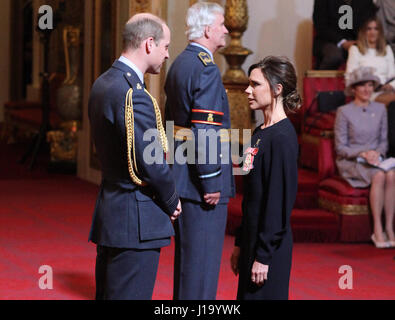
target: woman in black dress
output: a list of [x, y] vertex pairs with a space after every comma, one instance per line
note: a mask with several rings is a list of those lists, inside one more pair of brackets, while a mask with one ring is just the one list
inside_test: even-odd
[[249, 70], [249, 86], [246, 90], [251, 110], [262, 110], [264, 117], [264, 123], [255, 129], [251, 142], [251, 147], [245, 151], [243, 170], [245, 172], [244, 181], [243, 215], [242, 224], [237, 233], [235, 246], [231, 259], [231, 266], [234, 273], [239, 275], [239, 282], [237, 298], [241, 300], [288, 299], [289, 282], [292, 259], [292, 249], [293, 243], [290, 218], [297, 192], [297, 168], [298, 146], [297, 136], [293, 126], [287, 116], [287, 112], [293, 112], [301, 106], [301, 99], [296, 90], [297, 80], [294, 67], [286, 58], [269, 56], [257, 64], [251, 66]]

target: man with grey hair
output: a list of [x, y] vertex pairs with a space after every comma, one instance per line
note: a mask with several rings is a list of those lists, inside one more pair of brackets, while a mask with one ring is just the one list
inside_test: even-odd
[[134, 16], [127, 22], [123, 34], [123, 52], [121, 57], [103, 74], [93, 83], [89, 103], [89, 116], [93, 137], [102, 171], [102, 182], [97, 200], [89, 239], [97, 245], [96, 274], [96, 299], [149, 300], [152, 296], [159, 260], [160, 248], [170, 244], [170, 238], [174, 233], [172, 222], [181, 214], [181, 206], [172, 175], [166, 161], [149, 165], [143, 159], [144, 150], [150, 142], [143, 141], [143, 136], [146, 131], [153, 128], [157, 129], [157, 138], [166, 152], [167, 142], [161, 120], [160, 111], [156, 101], [144, 87], [144, 73], [158, 74], [165, 60], [169, 58], [168, 49], [170, 41], [170, 30], [162, 20], [152, 14], [139, 14]]
[[[188, 29], [187, 33], [190, 44], [176, 59], [169, 70], [165, 86], [167, 97], [165, 114], [167, 120], [174, 121], [176, 149], [185, 141], [177, 141], [177, 130], [185, 128], [192, 130], [195, 149], [195, 163], [183, 163], [175, 162], [172, 169], [176, 179], [176, 185], [182, 202], [183, 214], [175, 225], [176, 235], [176, 243], [174, 277], [174, 300], [211, 300], [216, 298], [217, 286], [224, 239], [229, 198], [234, 196], [234, 183], [230, 155], [221, 155], [220, 150], [229, 147], [229, 142], [221, 141], [219, 130], [230, 128], [230, 115], [227, 97], [218, 68], [214, 62], [213, 54], [224, 45], [228, 32], [224, 24], [224, 9], [216, 3], [198, 2], [188, 10], [186, 22]], [[207, 132], [216, 132], [214, 147], [211, 138]], [[206, 140], [200, 139], [204, 135]]]

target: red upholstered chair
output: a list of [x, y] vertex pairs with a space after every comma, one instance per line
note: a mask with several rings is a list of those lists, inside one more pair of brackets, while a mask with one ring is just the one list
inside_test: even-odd
[[318, 107], [316, 102], [313, 103], [314, 99], [319, 91], [323, 91], [344, 90], [344, 72], [336, 70], [325, 70], [315, 71], [313, 70], [306, 73], [303, 90], [304, 94], [304, 101], [301, 114], [303, 118], [301, 131], [300, 144], [301, 148], [300, 157], [300, 166], [318, 171], [318, 147], [320, 137], [332, 137], [335, 118], [335, 112], [331, 112], [319, 115]]
[[[40, 128], [42, 117], [42, 111], [41, 102], [22, 100], [19, 101], [10, 101], [4, 104], [4, 110], [5, 126], [4, 126], [1, 139], [5, 139], [8, 135], [8, 140], [13, 140], [19, 136], [28, 135], [33, 132], [37, 132]], [[64, 74], [54, 73], [50, 76], [49, 84], [50, 88], [50, 124], [52, 128], [58, 128], [62, 120], [58, 114], [56, 108], [56, 92], [57, 90], [63, 82], [65, 78]]]
[[319, 141], [319, 176], [320, 180], [318, 193], [319, 197], [318, 201], [320, 208], [330, 211], [340, 216], [340, 222], [341, 226], [340, 235], [340, 241], [347, 242], [352, 242], [369, 241], [372, 231], [372, 225], [369, 213], [369, 188], [353, 188], [344, 180], [338, 174], [335, 159], [334, 143], [332, 138], [321, 138]]

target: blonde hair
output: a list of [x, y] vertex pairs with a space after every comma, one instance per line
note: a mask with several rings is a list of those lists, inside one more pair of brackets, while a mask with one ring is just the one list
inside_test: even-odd
[[386, 50], [387, 43], [385, 38], [384, 33], [383, 27], [380, 21], [377, 17], [370, 17], [364, 24], [358, 33], [357, 46], [362, 55], [366, 54], [368, 48], [369, 48], [367, 39], [366, 35], [368, 27], [368, 26], [371, 22], [375, 22], [377, 26], [379, 34], [378, 35], [378, 39], [376, 45], [377, 55], [380, 56], [385, 56], [387, 53], [387, 48]]

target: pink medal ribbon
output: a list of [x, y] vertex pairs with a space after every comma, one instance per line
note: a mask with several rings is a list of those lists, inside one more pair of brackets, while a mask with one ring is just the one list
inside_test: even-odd
[[255, 155], [258, 153], [259, 149], [260, 148], [253, 148], [249, 147], [245, 152], [246, 156], [242, 170], [245, 172], [248, 172], [254, 168], [253, 165]]

